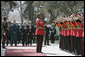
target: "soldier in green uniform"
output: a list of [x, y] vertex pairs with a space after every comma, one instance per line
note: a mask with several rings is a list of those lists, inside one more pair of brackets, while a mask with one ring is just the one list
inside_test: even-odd
[[3, 18], [4, 20], [2, 25], [3, 35], [2, 46], [2, 48], [5, 48], [5, 42], [8, 37], [8, 26], [7, 17]]
[[11, 22], [9, 21], [8, 21], [8, 36], [6, 45], [8, 45], [10, 42], [11, 41], [10, 36], [10, 26]]

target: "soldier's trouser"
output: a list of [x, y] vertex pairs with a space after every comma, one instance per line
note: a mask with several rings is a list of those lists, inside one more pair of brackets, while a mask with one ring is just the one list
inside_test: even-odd
[[66, 44], [65, 39], [66, 39], [64, 35], [63, 38], [63, 49], [66, 49]]
[[42, 48], [43, 40], [43, 35], [37, 35], [37, 47], [36, 51], [39, 52], [41, 52]]
[[72, 40], [73, 52], [75, 53], [77, 49], [77, 38], [74, 36], [73, 35]]
[[8, 34], [7, 33], [8, 33], [7, 29], [5, 32], [7, 32], [5, 33], [6, 35], [3, 35], [2, 45], [3, 49], [5, 46], [5, 42], [7, 38]]
[[49, 35], [45, 35], [45, 40], [44, 44], [47, 45], [45, 44], [49, 45]]
[[69, 36], [67, 36], [67, 49], [69, 52], [69, 46], [70, 48], [69, 43]]
[[63, 35], [62, 36], [62, 49], [65, 49], [65, 39]]
[[63, 35], [61, 35], [60, 38], [60, 48], [63, 49]]
[[60, 33], [59, 44], [60, 49], [62, 44], [61, 41], [62, 35]]
[[81, 43], [80, 37], [77, 37], [77, 54], [82, 54], [82, 50]]
[[71, 52], [73, 52], [73, 48], [72, 41], [72, 36], [70, 36], [71, 42]]
[[82, 37], [82, 46], [83, 44], [82, 52], [82, 56], [84, 56], [84, 37]]
[[81, 53], [79, 54], [84, 55], [83, 53], [84, 49], [83, 46], [83, 42], [82, 37], [80, 37], [81, 49]]
[[68, 44], [67, 40], [67, 36], [64, 36], [64, 43], [65, 41], [64, 47], [66, 51], [67, 49], [67, 42]]
[[7, 39], [7, 41], [6, 45], [10, 44], [9, 43], [9, 39]]
[[8, 31], [7, 38], [7, 44], [6, 42], [7, 46], [9, 44], [11, 39], [10, 38], [9, 32]]
[[70, 36], [67, 36], [68, 40], [68, 51], [72, 52], [71, 51], [71, 40]]

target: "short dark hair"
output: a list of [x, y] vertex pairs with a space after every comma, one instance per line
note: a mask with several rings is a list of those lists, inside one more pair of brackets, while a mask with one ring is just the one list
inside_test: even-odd
[[40, 13], [38, 13], [37, 17], [38, 19], [41, 13], [42, 16], [44, 15], [40, 12]]

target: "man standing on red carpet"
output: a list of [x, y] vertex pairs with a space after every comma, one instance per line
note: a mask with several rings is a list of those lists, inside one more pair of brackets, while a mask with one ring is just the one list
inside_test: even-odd
[[45, 31], [44, 24], [46, 24], [42, 21], [41, 20], [43, 19], [43, 15], [44, 14], [40, 13], [37, 15], [36, 24], [36, 30], [35, 34], [37, 37], [37, 47], [36, 51], [39, 53], [41, 53], [43, 40], [43, 36], [45, 35]]

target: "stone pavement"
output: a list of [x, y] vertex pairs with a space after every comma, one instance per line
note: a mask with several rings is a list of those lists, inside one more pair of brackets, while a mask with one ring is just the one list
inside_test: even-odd
[[[73, 54], [62, 50], [59, 48], [59, 43], [55, 43], [55, 44], [50, 44], [50, 46], [47, 45], [43, 45], [42, 51], [43, 53], [41, 54], [36, 53], [36, 44], [34, 44], [32, 46], [23, 46], [20, 44], [17, 47], [13, 46], [12, 47], [9, 45], [6, 47], [6, 49], [3, 49], [1, 48], [1, 56], [6, 56], [6, 55], [9, 56], [10, 54], [9, 53], [13, 53], [10, 50], [12, 50], [13, 52], [16, 52], [15, 50], [17, 50], [17, 52], [22, 52], [23, 53], [22, 50], [24, 51], [24, 54], [21, 55], [19, 54], [19, 55], [16, 55], [16, 54], [12, 54], [13, 56], [15, 55], [15, 56], [19, 56], [20, 55], [20, 56], [23, 56], [25, 54], [25, 52], [28, 52], [26, 55], [26, 56], [32, 56], [33, 55], [33, 56], [40, 56], [41, 55], [41, 56], [77, 56]], [[6, 52], [10, 51], [9, 53]], [[32, 52], [34, 52], [34, 54]], [[28, 53], [29, 55], [27, 55]], [[25, 51], [28, 50], [28, 51]], [[28, 52], [29, 51], [29, 52]], [[8, 55], [9, 54], [9, 55]], [[31, 55], [30, 54], [31, 54]], [[37, 54], [37, 55], [36, 55]]]

